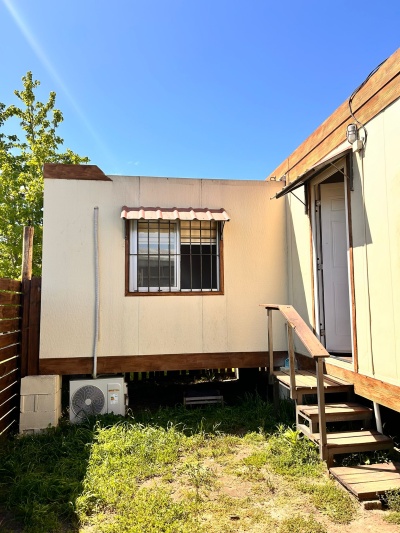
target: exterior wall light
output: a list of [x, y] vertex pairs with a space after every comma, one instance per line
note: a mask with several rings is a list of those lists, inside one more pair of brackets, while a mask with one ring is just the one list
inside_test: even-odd
[[352, 123], [354, 124], [349, 124], [347, 127], [347, 131], [346, 135], [347, 139], [348, 142], [353, 145], [356, 140], [357, 140], [358, 134], [357, 128], [356, 124]]
[[353, 150], [353, 152], [359, 152], [363, 150], [365, 146], [366, 138], [366, 132], [364, 127], [363, 127], [365, 134], [365, 135], [364, 139], [359, 139], [358, 129], [356, 124], [352, 123], [347, 126], [347, 130], [346, 134], [347, 140], [352, 146]]

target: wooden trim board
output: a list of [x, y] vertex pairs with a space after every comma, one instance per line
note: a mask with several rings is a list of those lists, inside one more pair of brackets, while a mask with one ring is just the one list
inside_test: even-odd
[[354, 390], [357, 395], [361, 396], [398, 412], [400, 412], [400, 386], [398, 386], [386, 383], [378, 379], [366, 376], [329, 363], [325, 360], [326, 373], [332, 376], [341, 378], [354, 385]]
[[88, 165], [49, 163], [45, 163], [43, 169], [43, 175], [44, 179], [57, 179], [93, 181], [105, 181], [112, 182], [111, 178], [105, 175], [103, 171], [96, 165]]
[[[286, 174], [287, 178], [287, 184], [315, 164], [346, 140], [346, 125], [355, 121], [350, 114], [347, 100], [309, 136], [303, 143], [270, 174], [267, 179], [273, 176], [277, 179]], [[400, 97], [399, 69], [400, 55], [400, 47], [379, 69], [360, 90], [353, 99], [352, 108], [357, 119], [365, 124], [380, 112]]]
[[[268, 352], [235, 352], [213, 353], [179, 354], [141, 355], [98, 357], [98, 373], [144, 372], [157, 371], [190, 370], [209, 368], [266, 368], [268, 364]], [[62, 375], [91, 374], [93, 367], [93, 361], [91, 357], [78, 357], [76, 358], [43, 358], [39, 360], [39, 373], [43, 375], [55, 374]], [[286, 352], [274, 352], [274, 358], [286, 357]]]

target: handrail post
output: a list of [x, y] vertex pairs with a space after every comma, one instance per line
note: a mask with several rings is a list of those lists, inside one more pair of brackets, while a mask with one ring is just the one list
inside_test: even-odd
[[290, 385], [290, 398], [296, 401], [297, 397], [296, 389], [295, 366], [294, 343], [293, 332], [293, 325], [287, 322], [288, 345], [289, 363]]
[[316, 360], [317, 389], [318, 408], [319, 420], [319, 438], [320, 456], [323, 461], [328, 460], [327, 453], [327, 439], [326, 428], [325, 405], [324, 376], [323, 373], [323, 358], [319, 357]]
[[274, 368], [273, 353], [273, 332], [272, 309], [267, 309], [268, 323], [268, 348], [269, 370], [269, 384], [273, 384], [274, 380], [273, 373]]

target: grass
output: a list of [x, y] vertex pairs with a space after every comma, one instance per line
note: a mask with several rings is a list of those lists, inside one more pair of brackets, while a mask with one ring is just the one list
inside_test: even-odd
[[[154, 413], [146, 411], [126, 419], [107, 416], [76, 427], [65, 423], [40, 435], [13, 438], [0, 447], [0, 506], [21, 521], [23, 531], [33, 533], [69, 532], [140, 533], [173, 533], [200, 532], [215, 533], [245, 531], [253, 532], [276, 531], [282, 533], [318, 533], [326, 531], [326, 521], [337, 524], [348, 523], [356, 516], [356, 507], [350, 497], [326, 477], [315, 447], [291, 428], [289, 414], [285, 425], [278, 425], [272, 406], [257, 396], [246, 396], [238, 406], [197, 409], [161, 409]], [[0, 531], [6, 531], [7, 524], [0, 520]]]
[[399, 525], [400, 527], [400, 489], [395, 489], [386, 491], [384, 498], [386, 504], [390, 512], [387, 517], [385, 517], [386, 521], [392, 524]]

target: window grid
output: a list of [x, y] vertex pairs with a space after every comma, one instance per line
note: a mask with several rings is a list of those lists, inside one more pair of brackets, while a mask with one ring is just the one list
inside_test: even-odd
[[[219, 239], [220, 227], [216, 221], [184, 221], [184, 234], [181, 239], [181, 223], [168, 221], [148, 221], [131, 221], [131, 239], [135, 239], [134, 247], [130, 246], [130, 275], [135, 272], [136, 276], [134, 287], [130, 286], [130, 292], [219, 292], [219, 269], [220, 265], [219, 246]], [[147, 250], [143, 253], [143, 233], [147, 239]], [[151, 233], [157, 227], [156, 244]], [[189, 275], [189, 288], [182, 277]], [[168, 266], [163, 266], [164, 258], [167, 258]], [[147, 265], [143, 265], [143, 257], [147, 258]], [[147, 281], [143, 274], [145, 269], [147, 273]], [[167, 228], [167, 236], [163, 235]], [[190, 237], [187, 243], [187, 233]], [[165, 275], [166, 268], [169, 273]], [[167, 244], [166, 248], [162, 245]]]

